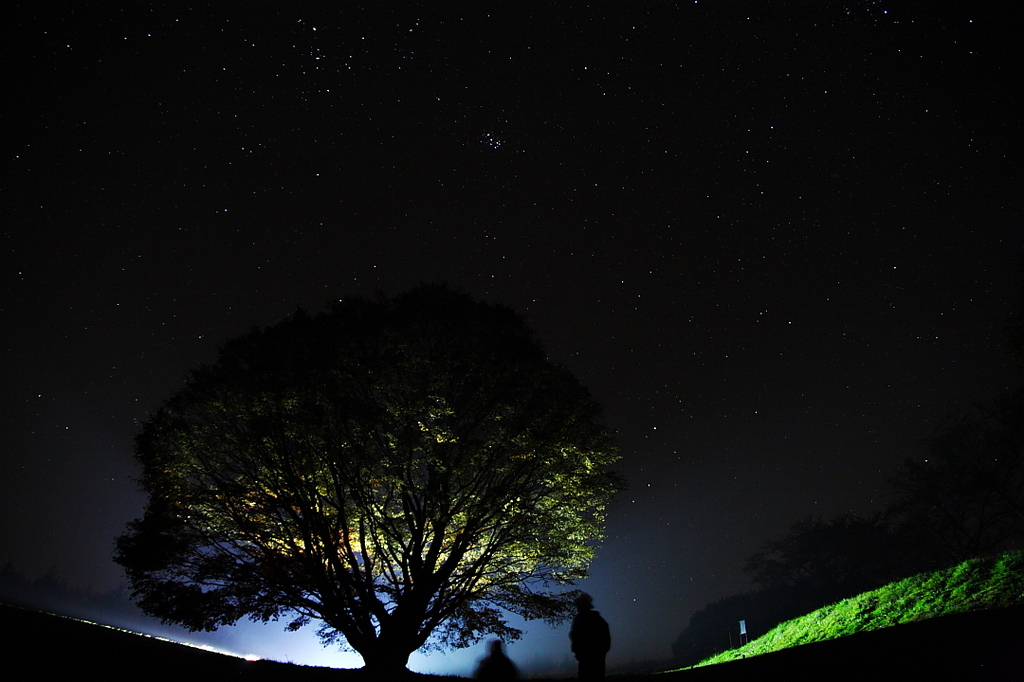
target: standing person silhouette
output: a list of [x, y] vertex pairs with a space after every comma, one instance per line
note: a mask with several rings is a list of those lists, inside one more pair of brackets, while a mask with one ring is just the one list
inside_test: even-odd
[[594, 610], [592, 597], [584, 592], [574, 602], [578, 610], [569, 633], [572, 651], [578, 662], [578, 680], [602, 680], [605, 676], [605, 658], [611, 644], [609, 626], [598, 611]]
[[481, 661], [474, 675], [474, 679], [495, 682], [512, 682], [519, 679], [518, 671], [515, 665], [504, 652], [502, 642], [494, 639], [490, 644], [490, 654]]

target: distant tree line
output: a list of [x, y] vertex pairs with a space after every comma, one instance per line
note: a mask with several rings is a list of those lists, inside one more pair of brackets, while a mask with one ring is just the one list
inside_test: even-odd
[[[942, 568], [976, 557], [1024, 547], [1024, 384], [1004, 393], [991, 403], [945, 418], [936, 435], [924, 441], [922, 456], [907, 459], [888, 481], [893, 500], [884, 511], [867, 518], [850, 512], [828, 520], [810, 518], [793, 524], [785, 538], [765, 542], [743, 565], [753, 582], [754, 590], [715, 601], [694, 614], [671, 648], [680, 665], [690, 665], [729, 647], [742, 619], [751, 633], [764, 633], [775, 625], [820, 607], [917, 573]], [[1009, 356], [1019, 367], [1024, 368], [1024, 295], [1005, 330]]]
[[[869, 517], [849, 513], [827, 520], [809, 518], [794, 524], [784, 538], [764, 543], [744, 564], [754, 583], [753, 591], [719, 600], [696, 612], [673, 645], [673, 654], [681, 665], [689, 665], [727, 648], [741, 618], [747, 621], [748, 631], [759, 634], [788, 619], [913, 574], [953, 565], [970, 558], [1024, 547], [1024, 386], [1005, 393], [993, 402], [945, 419], [937, 434], [925, 441], [922, 456], [908, 459], [888, 481], [894, 499], [884, 511]], [[1024, 335], [1019, 324], [1008, 329], [1012, 357], [1024, 367]]]
[[129, 604], [126, 591], [122, 588], [101, 592], [75, 587], [59, 577], [53, 569], [35, 578], [28, 577], [11, 562], [7, 561], [0, 568], [0, 602], [21, 608], [48, 610], [58, 614], [84, 618], [95, 618], [98, 614], [121, 613], [134, 615], [135, 611]]

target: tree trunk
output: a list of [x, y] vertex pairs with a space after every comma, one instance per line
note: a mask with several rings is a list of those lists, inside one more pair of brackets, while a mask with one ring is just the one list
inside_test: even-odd
[[350, 645], [362, 656], [366, 669], [382, 674], [394, 675], [407, 672], [407, 666], [410, 655], [423, 644], [424, 637], [417, 635], [418, 628], [414, 623], [420, 622], [403, 614], [391, 614], [390, 618], [382, 624], [376, 636], [358, 642], [349, 640]]
[[408, 672], [406, 666], [413, 650], [406, 646], [400, 646], [398, 642], [388, 642], [378, 638], [368, 646], [357, 650], [364, 660], [364, 669], [382, 675], [393, 677]]

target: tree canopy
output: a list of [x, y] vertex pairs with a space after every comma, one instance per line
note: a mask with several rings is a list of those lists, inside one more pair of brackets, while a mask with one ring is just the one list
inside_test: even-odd
[[541, 345], [521, 318], [507, 307], [480, 302], [442, 286], [425, 285], [396, 297], [343, 299], [322, 315], [301, 313], [226, 343], [215, 363], [193, 370], [185, 386], [144, 423], [135, 446], [149, 505], [118, 540], [116, 560], [126, 569], [135, 601], [148, 613], [193, 629], [212, 629], [245, 617], [265, 621], [289, 616], [292, 630], [314, 619], [325, 643], [343, 639], [372, 667], [404, 667], [411, 652], [425, 645], [464, 647], [490, 632], [507, 639], [521, 634], [504, 619], [504, 611], [557, 622], [570, 615], [571, 595], [563, 587], [584, 576], [602, 534], [606, 504], [623, 483], [606, 468], [618, 458], [597, 403], [569, 372], [548, 360]]
[[928, 540], [946, 563], [954, 563], [978, 556], [1021, 546], [1024, 541], [1024, 389], [1018, 388], [1000, 396], [993, 404], [947, 418], [943, 430], [927, 441], [927, 455], [917, 459], [908, 459], [890, 483], [900, 497], [892, 507], [893, 514]]
[[849, 512], [827, 520], [811, 518], [792, 524], [786, 536], [781, 539], [766, 542], [745, 562], [744, 571], [750, 574], [754, 584], [761, 590], [793, 589], [808, 600], [809, 611], [829, 602], [855, 595], [930, 567], [915, 554], [908, 556], [906, 551], [911, 539], [892, 525], [886, 515], [881, 514], [865, 517]]

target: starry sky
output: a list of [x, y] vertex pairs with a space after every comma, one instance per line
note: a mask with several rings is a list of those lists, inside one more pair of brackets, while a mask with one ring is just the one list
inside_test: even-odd
[[[545, 343], [552, 359], [571, 369], [605, 407], [631, 487], [610, 508], [607, 538], [584, 585], [613, 627], [612, 666], [665, 658], [695, 609], [749, 587], [744, 558], [802, 518], [877, 511], [886, 501], [884, 481], [948, 412], [992, 397], [1019, 378], [1004, 351], [1003, 326], [1020, 310], [1022, 250], [1021, 10], [1009, 3], [834, 1], [543, 3], [369, 3], [25, 3], [3, 7], [3, 177], [0, 186], [0, 558], [32, 578], [49, 571], [74, 587], [106, 591], [124, 584], [111, 556], [113, 539], [142, 510], [131, 441], [142, 421], [227, 339], [303, 308], [316, 312], [343, 295], [397, 294], [422, 282], [440, 282], [520, 311]], [[569, 662], [566, 630], [533, 623], [508, 653], [530, 673], [555, 669]], [[300, 663], [316, 657], [316, 638], [271, 625], [243, 645]], [[416, 670], [468, 674], [481, 648], [453, 656], [415, 657]]]

